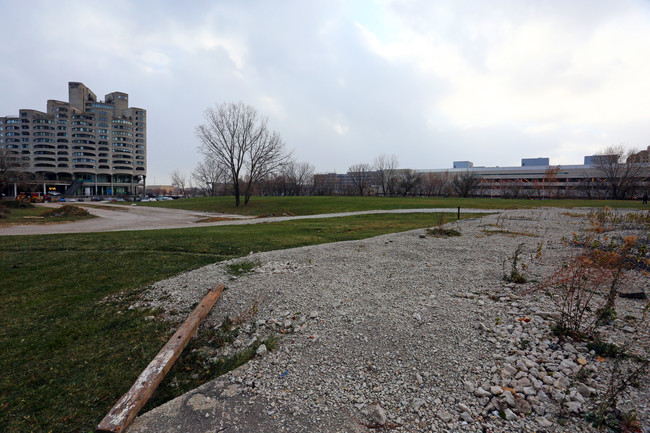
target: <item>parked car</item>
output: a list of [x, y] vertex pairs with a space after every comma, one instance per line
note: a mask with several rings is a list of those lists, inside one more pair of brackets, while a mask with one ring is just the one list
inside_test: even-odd
[[91, 201], [102, 201], [103, 199], [102, 197], [96, 196], [94, 197], [92, 197]]

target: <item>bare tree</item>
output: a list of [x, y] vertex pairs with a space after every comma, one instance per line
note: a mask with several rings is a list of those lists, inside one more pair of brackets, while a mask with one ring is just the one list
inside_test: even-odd
[[377, 172], [378, 178], [381, 186], [383, 196], [390, 195], [394, 192], [396, 181], [396, 171], [398, 164], [398, 160], [396, 155], [381, 154], [374, 159], [374, 168]]
[[607, 146], [603, 151], [596, 155], [596, 167], [602, 175], [609, 191], [610, 198], [615, 199], [623, 199], [632, 194], [639, 183], [641, 171], [643, 166], [634, 158], [635, 150], [627, 150], [623, 144]]
[[429, 196], [448, 196], [450, 192], [451, 184], [450, 186], [449, 171], [439, 173], [437, 172], [429, 172], [422, 176], [422, 191]]
[[223, 183], [226, 177], [225, 175], [226, 171], [214, 158], [208, 157], [203, 161], [198, 163], [192, 174], [192, 178], [198, 183], [200, 189], [204, 190], [207, 196], [216, 196], [217, 194], [219, 184]]
[[187, 180], [184, 174], [182, 174], [177, 168], [170, 173], [171, 182], [174, 187], [179, 190], [180, 194], [185, 197], [185, 192], [186, 188]]
[[284, 148], [285, 144], [278, 133], [274, 131], [270, 133], [265, 126], [265, 130], [260, 136], [256, 145], [249, 146], [247, 151], [246, 166], [248, 172], [245, 190], [245, 205], [248, 203], [253, 192], [254, 185], [281, 169], [286, 164], [289, 159], [290, 155], [285, 152]]
[[13, 151], [5, 147], [6, 145], [0, 145], [0, 194], [12, 183], [22, 186], [25, 182], [29, 180], [29, 174], [24, 171], [22, 162], [17, 151]]
[[535, 186], [535, 190], [539, 198], [553, 198], [552, 189], [554, 185], [558, 180], [558, 174], [560, 170], [561, 166], [549, 166], [545, 171], [543, 178], [539, 180]]
[[481, 179], [474, 173], [468, 170], [464, 172], [456, 175], [452, 181], [452, 187], [458, 196], [463, 197], [468, 197], [471, 193], [473, 189], [477, 186]]
[[236, 206], [240, 205], [241, 186], [242, 178], [246, 178], [244, 185], [245, 205], [249, 201], [253, 185], [278, 168], [287, 160], [288, 156], [285, 151], [283, 141], [278, 133], [268, 129], [268, 119], [259, 117], [257, 112], [252, 106], [246, 105], [241, 102], [237, 103], [230, 102], [221, 104], [207, 109], [204, 113], [205, 123], [196, 127], [196, 134], [201, 142], [200, 151], [207, 157], [213, 158], [216, 162], [226, 168], [235, 198]]
[[358, 163], [360, 164], [355, 164], [349, 167], [348, 172], [350, 179], [352, 183], [359, 191], [359, 195], [363, 196], [367, 190], [369, 186], [370, 182], [370, 174], [372, 169], [370, 165], [365, 163]]
[[410, 169], [406, 169], [408, 170], [403, 170], [399, 177], [399, 183], [400, 191], [403, 196], [406, 196], [413, 191], [421, 182], [421, 178], [420, 174]]
[[314, 166], [306, 162], [300, 163], [293, 161], [285, 165], [282, 172], [286, 180], [290, 195], [301, 195], [304, 191], [313, 181], [313, 176], [315, 168]]

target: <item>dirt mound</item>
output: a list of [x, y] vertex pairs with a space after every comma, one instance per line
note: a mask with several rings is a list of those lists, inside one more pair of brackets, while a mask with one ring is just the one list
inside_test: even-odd
[[85, 209], [74, 205], [65, 205], [58, 208], [53, 209], [46, 211], [41, 215], [46, 218], [55, 217], [87, 217], [92, 215]]

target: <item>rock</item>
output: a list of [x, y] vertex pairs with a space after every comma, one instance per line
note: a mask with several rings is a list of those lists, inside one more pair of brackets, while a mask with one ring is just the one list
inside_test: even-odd
[[502, 392], [503, 394], [503, 390], [501, 387], [497, 386], [493, 386], [491, 387], [490, 388], [490, 392], [491, 394], [496, 396], [501, 394]]
[[518, 417], [513, 411], [509, 409], [505, 409], [504, 411], [505, 419], [509, 421], [513, 421], [518, 419]]
[[515, 401], [514, 407], [514, 411], [520, 414], [527, 414], [531, 412], [531, 405], [527, 401], [522, 398], [516, 398]]
[[412, 404], [412, 408], [415, 410], [419, 409], [422, 406], [426, 404], [426, 402], [425, 400], [420, 398], [415, 398]]
[[537, 390], [533, 387], [524, 387], [523, 390], [524, 394], [528, 396], [533, 396], [537, 394]]
[[547, 319], [556, 320], [560, 318], [560, 313], [558, 312], [538, 312], [537, 315], [545, 319]]
[[565, 343], [564, 346], [564, 350], [570, 353], [577, 353], [577, 349], [573, 345], [569, 343]]
[[572, 401], [568, 403], [567, 404], [567, 410], [571, 413], [579, 414], [582, 410], [582, 403], [578, 401]]
[[387, 417], [385, 412], [383, 408], [379, 405], [375, 405], [371, 411], [369, 415], [370, 419], [370, 423], [379, 426], [384, 426], [387, 421]]
[[412, 316], [415, 320], [420, 321], [422, 320], [421, 315], [418, 313], [414, 313]]
[[505, 377], [515, 376], [517, 373], [517, 369], [514, 367], [508, 364], [505, 364], [503, 368], [502, 372]]
[[474, 394], [475, 396], [480, 398], [485, 397], [491, 397], [492, 394], [481, 387], [474, 389]]
[[582, 383], [578, 383], [576, 386], [577, 391], [584, 397], [589, 397], [596, 391]]
[[265, 344], [261, 344], [257, 349], [256, 351], [256, 355], [261, 356], [267, 353], [267, 349], [268, 350]]
[[459, 403], [458, 406], [459, 411], [464, 412], [471, 413], [471, 409], [466, 405], [462, 403]]
[[516, 381], [516, 387], [520, 387], [523, 388], [531, 386], [531, 382], [529, 378], [527, 377], [523, 377]]
[[437, 413], [438, 418], [440, 418], [443, 422], [447, 423], [451, 422], [454, 418], [454, 416], [450, 413], [444, 410], [439, 410]]
[[537, 423], [542, 427], [547, 428], [553, 426], [553, 423], [547, 419], [543, 417], [538, 417], [536, 420]]
[[523, 362], [527, 369], [532, 369], [537, 367], [537, 364], [534, 362], [524, 357]]
[[468, 423], [469, 423], [473, 422], [473, 419], [470, 413], [466, 412], [463, 412], [460, 414], [460, 418], [464, 421]]
[[548, 396], [544, 391], [540, 390], [537, 394], [536, 397], [539, 401], [544, 402], [546, 402], [550, 400]]
[[510, 407], [514, 407], [515, 405], [515, 398], [511, 392], [509, 391], [505, 391], [504, 393], [503, 391], [502, 397], [503, 401]]

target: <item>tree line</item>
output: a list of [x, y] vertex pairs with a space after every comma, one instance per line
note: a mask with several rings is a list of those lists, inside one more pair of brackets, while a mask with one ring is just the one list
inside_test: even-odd
[[[241, 103], [228, 102], [208, 108], [204, 113], [204, 123], [196, 127], [196, 135], [200, 141], [199, 150], [203, 158], [188, 178], [176, 170], [170, 174], [172, 183], [182, 195], [234, 195], [236, 205], [247, 204], [253, 195], [314, 195], [449, 196], [469, 197], [475, 195], [488, 196], [487, 181], [470, 170], [455, 173], [443, 172], [418, 172], [408, 169], [400, 169], [397, 155], [380, 154], [370, 163], [351, 164], [346, 174], [314, 174], [314, 165], [296, 161], [278, 132], [270, 129], [268, 119], [259, 115], [254, 107]], [[610, 146], [597, 156], [595, 166], [599, 173], [598, 185], [583, 185], [583, 190], [574, 192], [582, 196], [591, 196], [591, 191], [606, 191], [604, 198], [622, 199], [630, 197], [637, 189], [642, 167], [647, 163], [647, 158], [639, 160], [643, 152], [635, 153], [620, 146]], [[514, 181], [499, 185], [501, 197], [520, 197], [545, 198], [562, 196], [559, 185], [559, 166], [549, 166], [542, 178], [536, 180], [533, 186]]]

